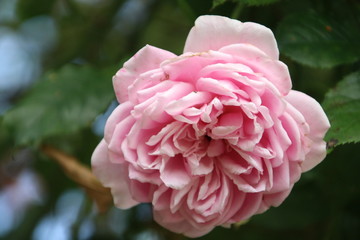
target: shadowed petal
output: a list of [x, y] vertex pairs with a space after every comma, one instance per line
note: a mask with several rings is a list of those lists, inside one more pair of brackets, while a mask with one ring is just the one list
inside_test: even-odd
[[130, 102], [126, 102], [122, 104], [117, 106], [111, 114], [108, 119], [105, 126], [104, 133], [104, 137], [107, 143], [109, 143], [110, 142], [113, 135], [116, 127], [118, 123], [119, 123], [125, 119], [129, 116], [133, 106], [132, 105]]
[[91, 161], [92, 165], [92, 170], [95, 175], [105, 187], [111, 188], [111, 192], [114, 198], [114, 204], [118, 207], [122, 209], [126, 209], [138, 204], [135, 200], [133, 200], [130, 194], [127, 183], [128, 174], [125, 170], [122, 164], [117, 164], [111, 163], [108, 159], [108, 149], [105, 141], [103, 139], [93, 153]]
[[167, 186], [174, 189], [180, 189], [187, 185], [191, 180], [191, 179], [186, 169], [184, 163], [184, 159], [179, 155], [175, 155], [177, 156], [164, 160], [163, 163], [162, 167], [160, 170], [160, 177], [166, 186]]

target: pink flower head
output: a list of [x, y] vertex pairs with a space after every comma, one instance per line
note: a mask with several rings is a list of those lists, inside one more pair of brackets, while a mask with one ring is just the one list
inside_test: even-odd
[[105, 129], [105, 135], [93, 154], [92, 163], [94, 173], [106, 187], [111, 188], [115, 204], [118, 208], [128, 208], [142, 202], [152, 203], [155, 220], [169, 230], [192, 237], [204, 235], [219, 225], [226, 226], [249, 218], [283, 202], [302, 173], [312, 168], [324, 159], [326, 152], [323, 138], [329, 126], [329, 122], [319, 103], [307, 95], [291, 89], [291, 81], [287, 66], [278, 60], [279, 54], [275, 38], [271, 30], [259, 24], [248, 22], [244, 23], [221, 16], [201, 16], [196, 21], [187, 38], [183, 54], [179, 56], [164, 50], [147, 45], [126, 62], [113, 78], [115, 93], [120, 104], [109, 117]]

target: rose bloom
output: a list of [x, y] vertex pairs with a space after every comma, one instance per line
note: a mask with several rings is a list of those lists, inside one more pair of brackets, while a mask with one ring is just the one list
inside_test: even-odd
[[170, 230], [191, 237], [196, 237], [206, 234], [218, 225], [226, 226], [249, 218], [283, 202], [302, 173], [312, 168], [324, 159], [327, 150], [323, 138], [329, 126], [329, 122], [319, 103], [307, 95], [291, 89], [292, 85], [287, 66], [279, 60], [277, 43], [271, 30], [259, 24], [248, 22], [244, 23], [221, 16], [201, 16], [196, 21], [187, 38], [183, 54], [179, 56], [167, 51], [147, 45], [135, 54], [114, 76], [113, 83], [119, 105], [113, 112], [106, 123], [104, 137], [94, 152], [92, 158], [93, 171], [105, 187], [110, 187], [116, 207], [124, 209], [144, 202], [152, 204], [154, 218], [161, 225]]

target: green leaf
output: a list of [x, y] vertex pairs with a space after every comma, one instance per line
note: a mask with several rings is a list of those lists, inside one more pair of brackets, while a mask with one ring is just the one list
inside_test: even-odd
[[337, 19], [333, 18], [329, 18], [313, 12], [304, 13], [291, 15], [281, 22], [278, 28], [277, 35], [280, 51], [294, 60], [303, 64], [314, 67], [333, 67], [342, 64], [355, 62], [360, 59], [360, 34], [359, 27], [354, 20], [345, 18]]
[[86, 66], [81, 67], [79, 66], [68, 65], [57, 71], [53, 71], [46, 74], [22, 100], [12, 109], [5, 114], [4, 119], [4, 123], [14, 137], [17, 144], [39, 143], [46, 137], [73, 133], [91, 124], [91, 123], [98, 114], [105, 110], [110, 101], [114, 98], [111, 79], [115, 71], [114, 68], [101, 70]]
[[280, 1], [278, 0], [237, 0], [237, 2], [243, 3], [250, 6], [258, 6], [271, 4]]
[[225, 3], [227, 0], [213, 0], [212, 7], [212, 9], [214, 9], [219, 6]]
[[355, 143], [360, 141], [360, 71], [346, 76], [343, 80], [339, 82], [337, 86], [326, 94], [325, 99], [322, 105], [331, 123], [331, 127], [326, 136], [326, 141], [333, 146], [341, 144], [355, 142]]

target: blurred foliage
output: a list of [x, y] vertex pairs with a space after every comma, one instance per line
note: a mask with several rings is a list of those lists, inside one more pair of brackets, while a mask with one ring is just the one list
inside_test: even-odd
[[250, 6], [259, 6], [271, 4], [280, 0], [236, 0], [237, 2], [246, 4]]
[[39, 15], [45, 15], [49, 13], [53, 7], [56, 1], [54, 0], [19, 0], [17, 4], [17, 13], [19, 17], [21, 20], [25, 20]]
[[[0, 119], [0, 171], [5, 172], [9, 163], [18, 163], [23, 150], [27, 149], [27, 164], [19, 164], [18, 168], [30, 168], [41, 178], [45, 194], [42, 204], [31, 206], [14, 228], [6, 234], [0, 235], [0, 239], [30, 239], [46, 217], [56, 215], [55, 208], [68, 189], [81, 188], [68, 178], [57, 163], [41, 152], [41, 145], [47, 144], [74, 156], [89, 167], [92, 152], [100, 139], [92, 130], [96, 117], [104, 112], [114, 98], [111, 77], [124, 62], [146, 43], [180, 54], [188, 32], [199, 15], [214, 14], [236, 18], [242, 21], [258, 22], [272, 29], [277, 37], [282, 59], [289, 67], [295, 89], [303, 91], [321, 101], [325, 98], [323, 105], [333, 125], [327, 137], [329, 147], [336, 147], [322, 164], [303, 176], [283, 205], [253, 218], [246, 224], [228, 229], [219, 227], [201, 239], [290, 239], [353, 240], [360, 239], [360, 182], [356, 172], [360, 167], [358, 153], [360, 134], [360, 84], [359, 79], [360, 59], [360, 2], [355, 0], [305, 0], [301, 1], [285, 0], [174, 0], [170, 1], [148, 0], [17, 0], [16, 5], [16, 17], [10, 21], [0, 22], [0, 27], [17, 31], [22, 23], [40, 16], [47, 16], [55, 21], [57, 33], [57, 44], [48, 50], [41, 60], [43, 74], [28, 90], [16, 92], [11, 98], [12, 107]], [[151, 209], [146, 204], [124, 211], [113, 209], [104, 214], [96, 214], [88, 197], [81, 201], [81, 208], [70, 228], [72, 239], [77, 239], [84, 223], [90, 220], [92, 230], [85, 239], [187, 239], [182, 236], [171, 233], [154, 223], [150, 215]], [[0, 177], [0, 186], [12, 185], [8, 178], [17, 179], [15, 174], [6, 178]], [[46, 32], [38, 29], [39, 33], [46, 37]]]
[[[231, 0], [234, 2], [238, 2], [240, 4], [245, 4], [249, 6], [259, 6], [271, 4], [281, 0]], [[221, 5], [230, 0], [213, 0], [213, 6], [211, 7], [215, 8]]]
[[74, 133], [78, 130], [89, 125], [100, 112], [104, 111], [114, 97], [112, 88], [111, 77], [116, 70], [113, 66], [105, 70], [88, 66], [72, 66], [70, 65], [53, 72], [48, 72], [17, 104], [17, 107], [8, 111], [4, 118], [4, 124], [12, 134], [18, 144], [25, 144], [36, 143], [50, 136]]

